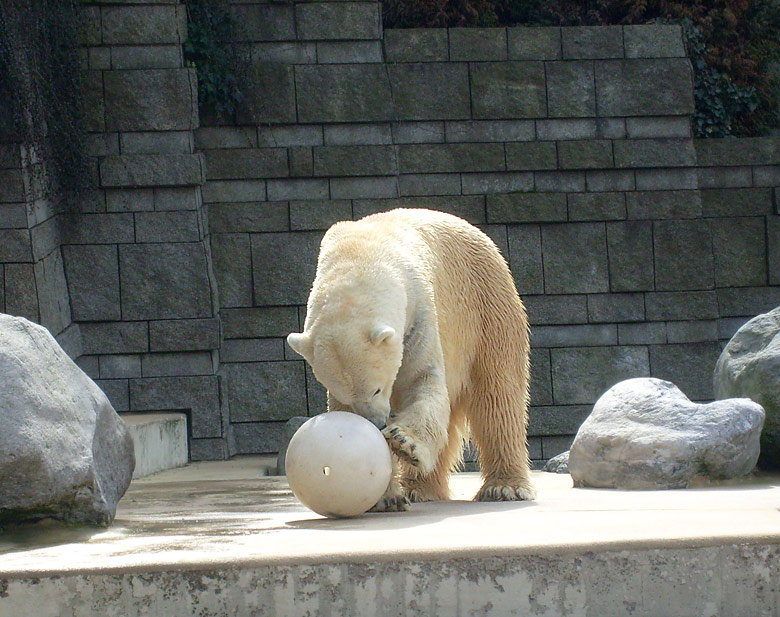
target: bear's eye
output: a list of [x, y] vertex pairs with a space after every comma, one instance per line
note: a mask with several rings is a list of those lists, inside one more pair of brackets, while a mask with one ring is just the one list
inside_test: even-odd
[[378, 396], [381, 392], [381, 388], [379, 388], [374, 392], [373, 396]]

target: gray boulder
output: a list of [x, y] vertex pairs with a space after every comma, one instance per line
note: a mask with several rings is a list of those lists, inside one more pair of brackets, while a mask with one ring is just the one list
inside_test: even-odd
[[0, 314], [0, 469], [0, 523], [29, 521], [49, 517], [69, 522], [108, 526], [113, 521], [117, 503], [129, 485], [135, 464], [133, 441], [127, 428], [104, 394], [65, 353], [46, 329], [22, 318]]
[[601, 396], [574, 438], [569, 457], [569, 471], [576, 486], [630, 489], [661, 489], [686, 488], [695, 478], [726, 479], [748, 474], [753, 468], [759, 455], [759, 440], [765, 414], [760, 405], [748, 399], [732, 399], [703, 404], [692, 403], [673, 383], [652, 378], [637, 378], [619, 382]]
[[569, 451], [566, 451], [548, 460], [544, 466], [543, 471], [551, 473], [565, 474], [569, 473]]
[[758, 462], [759, 467], [769, 470], [780, 470], [780, 306], [769, 313], [758, 315], [739, 329], [721, 353], [714, 371], [714, 392], [716, 398], [748, 397], [763, 407], [767, 415], [761, 437], [761, 452]]

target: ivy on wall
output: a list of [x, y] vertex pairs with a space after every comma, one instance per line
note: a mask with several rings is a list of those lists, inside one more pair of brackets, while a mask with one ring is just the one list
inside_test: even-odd
[[47, 198], [67, 212], [78, 212], [79, 201], [90, 182], [84, 147], [84, 101], [79, 50], [82, 24], [77, 0], [3, 0], [0, 4], [0, 130], [7, 139], [22, 143], [27, 153], [27, 162], [33, 185], [39, 188], [34, 196]]

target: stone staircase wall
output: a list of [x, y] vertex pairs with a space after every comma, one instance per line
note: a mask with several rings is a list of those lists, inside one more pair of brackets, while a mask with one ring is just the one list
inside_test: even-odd
[[[235, 126], [198, 116], [195, 74], [183, 64], [184, 5], [161, 1], [89, 3], [93, 28], [86, 54], [90, 86], [92, 146], [100, 188], [77, 227], [64, 230], [61, 251], [72, 319], [80, 331], [79, 361], [121, 410], [184, 410], [191, 414], [193, 459], [275, 451], [287, 418], [324, 411], [325, 395], [304, 362], [285, 346], [284, 335], [301, 327], [321, 236], [331, 223], [399, 206], [436, 208], [456, 213], [487, 231], [507, 258], [532, 322], [531, 455], [544, 460], [565, 449], [596, 398], [617, 380], [645, 374], [673, 380], [694, 401], [712, 398], [711, 373], [723, 342], [749, 317], [780, 304], [780, 138], [699, 140], [691, 138], [692, 78], [679, 27], [670, 26], [454, 29], [382, 31], [378, 2], [240, 2], [231, 7], [244, 45], [252, 54], [246, 103]], [[17, 294], [9, 294], [30, 254], [15, 248], [31, 227], [16, 220], [18, 207], [2, 205], [0, 233], [16, 242], [0, 244], [6, 311], [19, 311]], [[9, 188], [0, 197], [18, 203]]]

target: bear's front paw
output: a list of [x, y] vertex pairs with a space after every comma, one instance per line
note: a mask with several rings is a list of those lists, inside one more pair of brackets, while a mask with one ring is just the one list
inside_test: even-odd
[[433, 471], [435, 463], [432, 456], [429, 448], [415, 439], [403, 428], [396, 424], [386, 426], [382, 431], [393, 453], [407, 463], [418, 469], [424, 473], [429, 473]]
[[369, 512], [400, 512], [409, 510], [410, 504], [409, 500], [403, 495], [386, 496], [388, 495], [382, 497], [378, 503], [369, 510]]
[[533, 501], [536, 497], [536, 490], [530, 482], [526, 481], [525, 482], [509, 483], [486, 483], [480, 490], [474, 499], [477, 501]]

